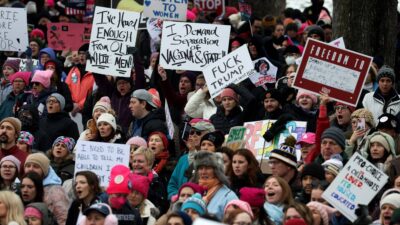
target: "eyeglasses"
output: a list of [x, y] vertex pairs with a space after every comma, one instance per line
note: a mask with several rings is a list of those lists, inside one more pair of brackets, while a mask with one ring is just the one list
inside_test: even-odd
[[46, 100], [46, 103], [58, 103], [58, 101], [54, 99], [50, 99]]
[[191, 130], [189, 134], [192, 135], [197, 134], [195, 135], [200, 136], [202, 133], [202, 131], [196, 130]]
[[1, 165], [1, 168], [4, 169], [15, 169], [16, 167], [12, 165]]
[[333, 108], [336, 110], [336, 111], [350, 109], [346, 106], [342, 105], [338, 105]]

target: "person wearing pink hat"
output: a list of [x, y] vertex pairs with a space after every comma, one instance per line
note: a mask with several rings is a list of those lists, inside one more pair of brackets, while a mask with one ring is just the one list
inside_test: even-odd
[[9, 190], [16, 191], [15, 188], [16, 188], [14, 184], [15, 181], [19, 175], [22, 175], [20, 168], [21, 163], [16, 157], [12, 155], [8, 155], [8, 156], [2, 158], [0, 162], [0, 189], [3, 190]]
[[31, 72], [21, 72], [19, 71], [9, 76], [9, 79], [11, 84], [12, 90], [6, 97], [3, 102], [0, 106], [0, 119], [10, 116], [14, 116], [14, 111], [17, 111], [22, 104], [26, 101], [28, 94], [24, 92], [29, 85], [30, 73]]
[[38, 108], [39, 114], [40, 115], [44, 115], [47, 113], [46, 110], [46, 101], [48, 96], [52, 93], [49, 89], [51, 81], [50, 80], [53, 73], [51, 70], [36, 70], [32, 78], [31, 82], [32, 86], [31, 93], [27, 98], [27, 104], [33, 104]]
[[132, 169], [133, 158], [134, 156], [134, 151], [141, 147], [148, 148], [146, 140], [139, 136], [134, 136], [136, 137], [132, 137], [125, 143], [128, 145], [130, 145], [130, 157], [129, 164]]
[[240, 209], [244, 211], [249, 214], [252, 219], [254, 219], [254, 216], [251, 208], [249, 204], [250, 203], [244, 202], [246, 201], [239, 200], [235, 199], [237, 200], [232, 200], [225, 206], [224, 210], [224, 214], [226, 215], [234, 211], [234, 210], [239, 208]]
[[301, 148], [301, 159], [305, 159], [308, 154], [315, 146], [315, 133], [309, 132], [307, 132], [303, 134], [300, 139], [297, 143]]
[[224, 219], [223, 220], [224, 224], [234, 225], [238, 224], [242, 224], [251, 225], [253, 222], [251, 215], [246, 211], [240, 208], [234, 210], [228, 214], [226, 214]]

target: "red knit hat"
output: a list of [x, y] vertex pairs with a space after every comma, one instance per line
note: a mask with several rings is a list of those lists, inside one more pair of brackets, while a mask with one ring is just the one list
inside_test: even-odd
[[203, 195], [204, 191], [205, 191], [202, 186], [199, 185], [195, 183], [189, 182], [183, 184], [182, 185], [179, 189], [178, 192], [178, 196], [179, 196], [181, 191], [182, 191], [183, 188], [187, 187], [191, 188], [194, 192], [194, 193], [198, 193], [202, 195]]
[[248, 187], [244, 187], [239, 190], [240, 195], [240, 200], [247, 202], [253, 207], [262, 207], [265, 201], [265, 193], [264, 189], [260, 188]]
[[25, 85], [29, 85], [29, 83], [31, 72], [24, 72], [21, 71], [17, 72], [13, 74], [9, 77], [10, 83], [13, 83], [16, 78], [20, 78], [24, 81]]
[[132, 182], [129, 176], [130, 176], [130, 170], [127, 166], [123, 165], [115, 165], [111, 170], [109, 185], [107, 189], [107, 194], [129, 194], [132, 187]]
[[133, 173], [131, 173], [130, 178], [130, 179], [132, 183], [133, 184], [131, 189], [132, 191], [135, 190], [142, 194], [146, 200], [148, 194], [150, 183], [150, 181], [148, 177], [140, 175]]
[[20, 60], [18, 59], [7, 59], [4, 63], [2, 68], [5, 68], [3, 67], [7, 66], [11, 67], [14, 71], [15, 72], [19, 71]]
[[168, 148], [168, 140], [165, 134], [161, 132], [158, 131], [150, 133], [150, 135], [148, 137], [148, 144], [150, 141], [150, 137], [153, 135], [158, 135], [161, 139], [163, 143], [164, 149], [165, 150], [169, 149]]
[[224, 97], [229, 97], [233, 98], [236, 102], [239, 102], [238, 96], [234, 90], [230, 88], [225, 88], [220, 95], [222, 99]]
[[283, 224], [286, 225], [307, 225], [307, 223], [302, 219], [296, 218], [292, 218], [294, 219], [285, 220], [287, 221]]

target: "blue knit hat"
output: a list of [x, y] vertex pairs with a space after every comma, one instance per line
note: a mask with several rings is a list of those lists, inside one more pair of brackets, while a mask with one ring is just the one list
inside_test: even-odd
[[195, 194], [190, 197], [191, 198], [186, 199], [181, 208], [182, 212], [183, 211], [190, 208], [191, 209], [195, 210], [201, 216], [205, 214], [206, 212], [206, 205], [201, 196], [199, 193], [195, 193]]

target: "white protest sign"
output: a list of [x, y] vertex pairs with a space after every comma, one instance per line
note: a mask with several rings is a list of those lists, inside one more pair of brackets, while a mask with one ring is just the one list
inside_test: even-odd
[[102, 187], [107, 187], [109, 183], [111, 168], [116, 165], [121, 164], [125, 165], [129, 167], [130, 149], [130, 145], [107, 143], [87, 141], [78, 141], [76, 145], [75, 164], [75, 173], [81, 171], [89, 170], [95, 173], [99, 178]]
[[158, 42], [161, 40], [160, 35], [162, 31], [162, 25], [163, 21], [160, 19], [152, 18], [147, 19], [146, 28], [152, 40], [156, 41], [154, 42]]
[[[28, 59], [22, 58], [8, 57], [8, 59], [17, 60], [17, 59], [20, 60], [19, 69], [21, 71], [28, 71], [28, 70], [27, 66], [28, 68], [27, 62], [28, 64]], [[39, 61], [40, 60], [35, 59], [31, 59], [32, 61], [32, 68], [34, 68], [38, 65]]]
[[140, 16], [140, 13], [119, 10], [96, 6], [93, 22], [89, 47], [90, 56], [86, 65], [86, 70], [100, 74], [118, 76], [129, 77], [133, 66], [133, 55], [127, 53], [135, 46]]
[[154, 18], [158, 18], [166, 20], [185, 21], [186, 21], [186, 17], [187, 7], [188, 3], [187, 0], [176, 0], [172, 1], [158, 0], [145, 0], [144, 3], [144, 9], [143, 14], [145, 17]]
[[206, 67], [203, 71], [204, 76], [212, 99], [213, 98], [219, 95], [225, 87], [232, 83], [237, 84], [245, 79], [254, 72], [254, 66], [252, 61], [246, 44], [239, 48], [229, 54], [218, 61]]
[[167, 99], [165, 99], [165, 108], [166, 120], [169, 136], [172, 139], [174, 135], [174, 130], [175, 132], [173, 122], [171, 117], [168, 104]]
[[25, 51], [29, 44], [28, 39], [27, 13], [24, 8], [16, 8], [0, 7], [0, 51], [14, 51], [21, 52]]
[[358, 207], [358, 204], [368, 205], [374, 197], [382, 188], [388, 180], [388, 176], [367, 160], [358, 153], [355, 152], [327, 189], [323, 192], [322, 197], [330, 203], [333, 207], [337, 209], [351, 221], [354, 222], [357, 218], [355, 211]]
[[[338, 38], [330, 42], [329, 41], [329, 45], [331, 45], [342, 49], [346, 49], [344, 41], [344, 39], [345, 38], [341, 37], [339, 38]], [[296, 64], [299, 65], [300, 65], [302, 58], [303, 57], [300, 57], [296, 59]]]
[[162, 36], [160, 54], [160, 65], [166, 69], [179, 70], [202, 71], [206, 66], [215, 62], [225, 56], [228, 52], [230, 30], [230, 26], [224, 25], [190, 23], [164, 21], [163, 24]]
[[276, 76], [278, 69], [278, 68], [271, 63], [267, 58], [263, 57], [253, 61], [254, 67], [254, 68], [256, 72], [249, 76], [250, 79], [255, 86], [260, 86], [266, 83], [275, 83], [276, 81]]

